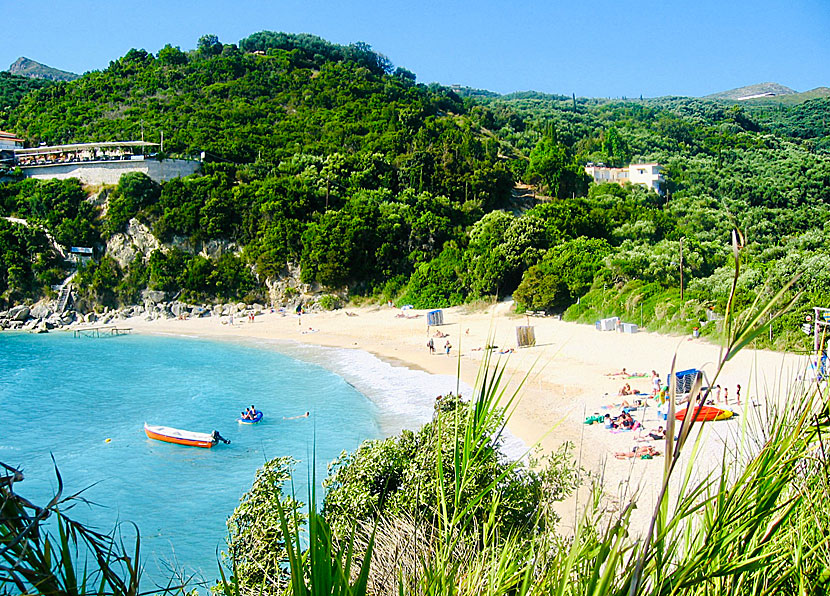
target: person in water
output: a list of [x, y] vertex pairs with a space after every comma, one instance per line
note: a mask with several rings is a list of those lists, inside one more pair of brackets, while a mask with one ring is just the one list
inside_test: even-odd
[[310, 416], [310, 412], [307, 411], [305, 414], [291, 417], [283, 417], [284, 420], [291, 420], [303, 418], [306, 418]]

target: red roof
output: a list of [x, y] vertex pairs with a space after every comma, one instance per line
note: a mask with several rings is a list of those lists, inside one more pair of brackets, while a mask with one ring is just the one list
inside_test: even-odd
[[7, 139], [18, 141], [22, 141], [24, 140], [19, 138], [13, 133], [12, 133], [0, 130], [0, 137]]

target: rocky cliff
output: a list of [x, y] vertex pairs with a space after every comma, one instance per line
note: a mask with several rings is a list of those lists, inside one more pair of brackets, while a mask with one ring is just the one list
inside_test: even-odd
[[53, 68], [25, 57], [21, 57], [9, 66], [8, 72], [22, 76], [55, 81], [73, 81], [81, 76], [74, 73]]

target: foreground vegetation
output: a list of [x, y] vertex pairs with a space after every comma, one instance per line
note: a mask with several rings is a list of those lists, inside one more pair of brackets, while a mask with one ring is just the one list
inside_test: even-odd
[[[37, 182], [11, 178], [0, 184], [0, 216], [26, 218], [31, 228], [0, 221], [0, 307], [51, 295], [50, 287], [69, 274], [42, 231], [64, 245], [95, 246], [97, 260], [76, 278], [84, 308], [136, 303], [144, 289], [166, 291], [191, 301], [268, 300], [266, 283], [299, 266], [301, 282], [328, 293], [393, 300], [421, 307], [441, 307], [484, 298], [513, 296], [519, 308], [564, 313], [567, 318], [589, 322], [615, 315], [652, 329], [718, 334], [729, 290], [729, 237], [734, 226], [743, 231], [747, 264], [739, 284], [738, 308], [768, 296], [767, 279], [777, 284], [801, 271], [798, 305], [759, 342], [779, 347], [805, 347], [800, 323], [830, 292], [830, 258], [826, 227], [830, 214], [830, 157], [826, 124], [830, 100], [817, 98], [794, 106], [749, 106], [687, 98], [611, 101], [522, 93], [504, 96], [417, 83], [415, 75], [363, 44], [335, 45], [313, 36], [260, 32], [231, 45], [206, 35], [191, 52], [167, 45], [155, 54], [138, 49], [75, 81], [30, 90], [0, 114], [0, 126], [24, 136], [30, 143], [105, 140], [165, 136], [164, 156], [207, 156], [202, 173], [159, 185], [138, 174], [125, 176], [116, 188], [93, 189], [103, 209], [85, 201], [87, 191], [75, 182]], [[638, 187], [590, 184], [581, 167], [590, 161], [616, 165], [656, 160], [665, 166], [666, 192], [663, 196]], [[134, 219], [162, 242], [162, 249], [124, 264], [109, 257], [105, 244], [126, 230]]]

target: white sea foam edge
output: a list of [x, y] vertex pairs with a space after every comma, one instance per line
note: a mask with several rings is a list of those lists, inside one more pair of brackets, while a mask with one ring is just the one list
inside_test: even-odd
[[[381, 431], [386, 436], [396, 434], [403, 429], [415, 430], [432, 419], [434, 405], [436, 396], [458, 391], [463, 397], [469, 399], [473, 394], [473, 388], [450, 375], [437, 375], [384, 361], [373, 354], [359, 349], [335, 348], [292, 343], [280, 343], [282, 353], [320, 365], [340, 376], [378, 407]], [[518, 459], [525, 455], [527, 447], [524, 442], [506, 429], [502, 438], [502, 451], [508, 458]]]

